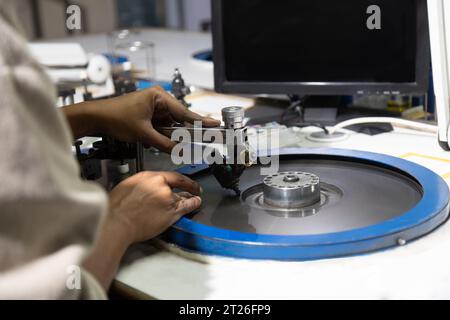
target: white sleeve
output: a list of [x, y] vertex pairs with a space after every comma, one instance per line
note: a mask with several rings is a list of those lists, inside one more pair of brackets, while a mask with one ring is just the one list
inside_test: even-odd
[[66, 289], [67, 267], [78, 265], [93, 242], [100, 218], [107, 209], [107, 196], [99, 186], [81, 180], [78, 165], [71, 151], [72, 138], [66, 121], [55, 106], [55, 96], [53, 86], [45, 73], [30, 56], [25, 42], [14, 29], [7, 4], [13, 1], [0, 0], [0, 185], [0, 298], [68, 298], [85, 297], [83, 289], [77, 291]]
[[[96, 279], [87, 271], [79, 266], [82, 257], [85, 251], [83, 247], [75, 245], [66, 247], [52, 254], [44, 256], [33, 261], [0, 274], [0, 300], [10, 299], [90, 299], [88, 300], [107, 299], [106, 295], [103, 289]], [[75, 263], [72, 265], [68, 264], [69, 260]]]

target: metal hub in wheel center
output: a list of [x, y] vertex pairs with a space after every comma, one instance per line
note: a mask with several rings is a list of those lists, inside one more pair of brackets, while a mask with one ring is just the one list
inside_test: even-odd
[[318, 176], [311, 173], [294, 171], [296, 172], [281, 172], [265, 177], [263, 181], [263, 191], [264, 203], [268, 205], [283, 208], [296, 208], [309, 206], [320, 201], [321, 194], [320, 189], [320, 180]]

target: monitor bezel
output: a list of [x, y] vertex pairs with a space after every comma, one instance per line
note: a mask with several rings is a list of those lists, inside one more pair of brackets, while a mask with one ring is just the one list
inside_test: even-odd
[[264, 82], [232, 81], [226, 80], [226, 66], [224, 50], [224, 41], [222, 29], [222, 5], [225, 0], [211, 0], [212, 20], [213, 53], [214, 69], [214, 79], [215, 91], [223, 93], [262, 94], [287, 94], [310, 95], [343, 95], [366, 94], [425, 94], [428, 90], [428, 82], [430, 66], [430, 47], [428, 23], [427, 5], [426, 0], [417, 0], [417, 40], [416, 77], [415, 82], [396, 83], [384, 82]]

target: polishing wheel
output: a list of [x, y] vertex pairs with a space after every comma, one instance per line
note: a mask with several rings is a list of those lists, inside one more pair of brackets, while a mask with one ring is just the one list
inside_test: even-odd
[[279, 169], [271, 175], [261, 176], [261, 166], [255, 164], [242, 174], [240, 186], [242, 191], [240, 198], [222, 189], [208, 169], [203, 167], [191, 172], [191, 176], [206, 190], [202, 197], [202, 207], [191, 215], [183, 218], [163, 235], [162, 239], [188, 250], [204, 253], [246, 258], [289, 260], [306, 260], [364, 253], [403, 244], [430, 232], [446, 220], [449, 212], [449, 190], [443, 179], [431, 171], [414, 163], [385, 155], [355, 151], [332, 149], [287, 149], [279, 151]]

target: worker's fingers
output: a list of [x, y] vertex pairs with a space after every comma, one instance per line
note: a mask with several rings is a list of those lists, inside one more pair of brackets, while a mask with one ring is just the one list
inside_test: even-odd
[[143, 131], [143, 136], [139, 140], [147, 146], [153, 146], [162, 151], [170, 154], [173, 148], [177, 143], [169, 138], [163, 135], [150, 126], [146, 126]]
[[186, 198], [190, 198], [196, 196], [188, 192], [178, 192], [175, 194], [179, 197]]
[[197, 196], [194, 196], [189, 198], [181, 197], [180, 196], [174, 205], [174, 214], [175, 212], [173, 224], [174, 223], [182, 216], [192, 212], [200, 207], [201, 203], [201, 198]]
[[158, 88], [159, 95], [160, 94], [162, 99], [166, 105], [170, 113], [175, 120], [181, 123], [187, 122], [192, 123], [195, 121], [202, 121], [203, 126], [210, 127], [220, 126], [220, 121], [209, 117], [203, 117], [198, 114], [191, 111], [184, 106], [177, 100], [169, 94], [164, 90]]
[[182, 122], [187, 122], [193, 124], [197, 121], [201, 121], [203, 126], [208, 127], [214, 127], [219, 126], [221, 122], [218, 120], [208, 117], [203, 117], [198, 114], [193, 112], [186, 108], [183, 112], [177, 120], [177, 121]]
[[220, 126], [221, 122], [221, 121], [218, 120], [210, 117], [202, 117], [202, 125], [206, 127], [215, 127]]
[[190, 193], [191, 194], [196, 195], [200, 195], [201, 193], [201, 188], [199, 184], [189, 178], [188, 177], [176, 172], [155, 172], [153, 173], [158, 174], [162, 176], [166, 179], [167, 184], [172, 188], [177, 188]]

